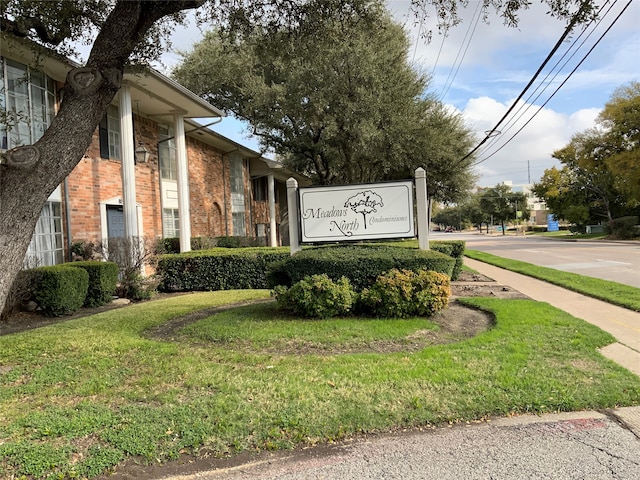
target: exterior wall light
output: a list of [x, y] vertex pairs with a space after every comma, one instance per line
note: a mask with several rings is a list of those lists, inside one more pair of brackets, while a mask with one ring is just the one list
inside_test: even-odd
[[151, 153], [147, 150], [142, 142], [138, 142], [138, 146], [135, 150], [135, 159], [136, 163], [147, 163], [149, 159]]

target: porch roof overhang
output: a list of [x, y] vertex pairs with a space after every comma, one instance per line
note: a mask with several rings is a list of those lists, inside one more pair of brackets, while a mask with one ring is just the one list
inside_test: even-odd
[[252, 178], [266, 176], [273, 173], [275, 179], [284, 183], [291, 177], [295, 178], [301, 186], [307, 186], [311, 184], [311, 180], [307, 177], [284, 167], [281, 163], [264, 157], [261, 153], [240, 144], [210, 129], [198, 122], [191, 120], [186, 120], [186, 126], [187, 134], [207, 144], [212, 146], [227, 155], [237, 152], [239, 156], [249, 161], [249, 168]]
[[224, 112], [204, 100], [178, 83], [159, 72], [150, 68], [146, 68], [142, 70], [127, 69], [124, 74], [123, 83], [130, 86], [132, 103], [134, 109], [139, 106], [142, 113], [146, 116], [161, 123], [172, 124], [174, 114], [180, 114], [185, 118], [221, 118], [225, 116]]
[[[125, 67], [122, 85], [130, 86], [133, 106], [136, 113], [140, 112], [143, 116], [147, 116], [161, 123], [172, 124], [174, 113], [178, 113], [187, 118], [220, 118], [226, 116], [223, 112], [178, 83], [150, 67], [143, 66]], [[82, 65], [36, 43], [9, 35], [0, 32], [0, 39], [2, 43], [2, 56], [37, 68], [58, 82], [64, 82], [69, 71]]]

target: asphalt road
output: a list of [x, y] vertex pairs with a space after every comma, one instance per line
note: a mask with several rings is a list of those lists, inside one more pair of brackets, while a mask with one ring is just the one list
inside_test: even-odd
[[262, 456], [244, 465], [187, 475], [168, 477], [172, 480], [313, 480], [372, 480], [387, 479], [410, 480], [521, 480], [542, 479], [565, 480], [603, 480], [640, 478], [640, 441], [633, 431], [622, 426], [614, 415], [609, 416], [596, 412], [579, 412], [538, 417], [530, 416], [502, 419], [478, 425], [445, 427], [423, 432], [409, 432], [397, 435], [386, 435], [291, 453], [282, 452], [268, 456]]
[[503, 235], [483, 235], [476, 233], [454, 233], [430, 232], [430, 240], [451, 239], [461, 239], [466, 241], [466, 248], [481, 251], [503, 257], [574, 273], [617, 282], [640, 288], [640, 242], [578, 241], [566, 241], [554, 240], [548, 237]]

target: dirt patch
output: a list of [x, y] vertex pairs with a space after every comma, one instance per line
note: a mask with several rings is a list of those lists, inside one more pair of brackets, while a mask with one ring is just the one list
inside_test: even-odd
[[452, 298], [463, 297], [489, 297], [509, 299], [519, 298], [528, 299], [530, 298], [509, 286], [499, 284], [485, 275], [462, 271], [457, 281], [451, 283]]

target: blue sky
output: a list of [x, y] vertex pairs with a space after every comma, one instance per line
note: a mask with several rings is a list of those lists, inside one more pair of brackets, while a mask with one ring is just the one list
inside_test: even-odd
[[[530, 9], [521, 13], [519, 28], [504, 27], [500, 18], [491, 16], [489, 24], [473, 21], [478, 1], [471, 0], [462, 14], [463, 22], [451, 30], [446, 38], [439, 35], [432, 19], [419, 26], [409, 12], [410, 0], [388, 0], [387, 5], [393, 16], [404, 25], [414, 42], [410, 52], [410, 60], [416, 68], [432, 74], [431, 91], [440, 97], [443, 102], [462, 113], [469, 128], [481, 139], [485, 131], [491, 129], [514, 102], [563, 33], [566, 23], [547, 16], [545, 6], [534, 0]], [[552, 70], [559, 73], [544, 92], [523, 98], [520, 118], [512, 124], [503, 124], [487, 149], [478, 150], [480, 163], [475, 167], [479, 185], [490, 186], [509, 180], [516, 184], [538, 181], [545, 169], [558, 164], [551, 156], [553, 151], [566, 145], [574, 133], [593, 127], [596, 116], [618, 86], [640, 79], [640, 1], [633, 0], [625, 12], [577, 70], [549, 101], [550, 95], [584, 56], [629, 0], [610, 0], [611, 10], [566, 66]], [[226, 118], [215, 128], [218, 132], [251, 148], [258, 149], [257, 140], [249, 136], [246, 126], [231, 118]], [[196, 26], [177, 30], [173, 37], [174, 50], [187, 50], [203, 36]], [[567, 40], [538, 80], [543, 79], [573, 42]], [[418, 38], [419, 31], [434, 29], [433, 41], [429, 44]], [[174, 52], [163, 56], [163, 62], [168, 69], [180, 59]], [[515, 137], [503, 146], [527, 120], [531, 121]], [[530, 115], [548, 99], [548, 102], [532, 120]], [[583, 40], [590, 29], [581, 38], [576, 31], [571, 39]]]

